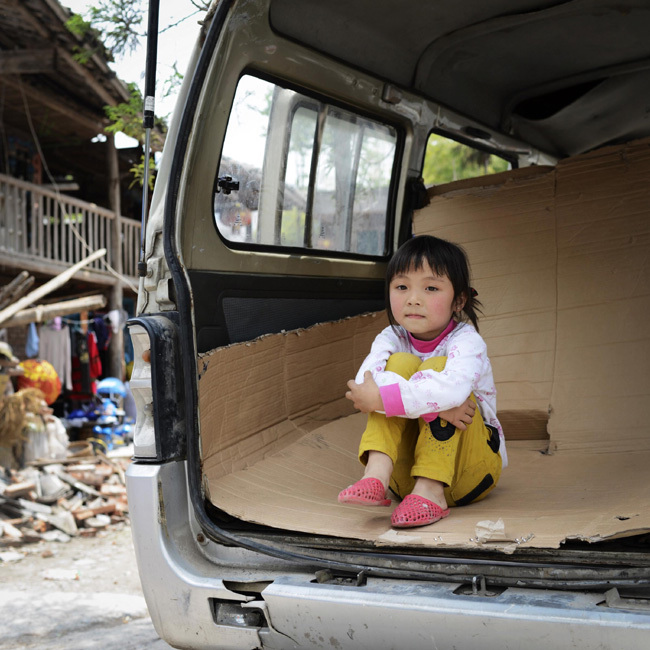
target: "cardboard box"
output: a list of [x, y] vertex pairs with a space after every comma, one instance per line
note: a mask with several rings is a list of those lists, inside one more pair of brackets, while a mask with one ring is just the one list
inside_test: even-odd
[[569, 159], [554, 167], [519, 170], [433, 188], [430, 205], [414, 216], [415, 233], [430, 233], [462, 244], [472, 263], [473, 283], [485, 308], [480, 330], [487, 342], [497, 384], [500, 417], [506, 433], [510, 463], [493, 493], [482, 502], [453, 510], [450, 517], [429, 527], [400, 531], [390, 529], [390, 508], [361, 508], [337, 504], [336, 494], [363, 474], [356, 453], [365, 420], [344, 398], [346, 380], [353, 378], [376, 333], [387, 324], [384, 314], [367, 315], [214, 350], [200, 358], [199, 401], [204, 470], [212, 503], [232, 515], [275, 528], [366, 540], [378, 545], [489, 547], [509, 552], [521, 547], [555, 548], [568, 539], [596, 541], [650, 531], [650, 484], [646, 478], [650, 459], [650, 427], [646, 413], [650, 398], [650, 336], [647, 325], [650, 314], [650, 183], [650, 141], [646, 140]]

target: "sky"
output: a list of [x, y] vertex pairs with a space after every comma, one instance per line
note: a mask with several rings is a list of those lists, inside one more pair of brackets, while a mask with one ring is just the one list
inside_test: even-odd
[[[178, 71], [184, 73], [200, 28], [197, 21], [203, 16], [189, 0], [160, 0], [159, 25], [158, 58], [155, 113], [161, 117], [170, 117], [175, 104], [176, 96], [163, 97], [163, 82], [173, 74], [173, 66], [176, 62]], [[142, 38], [139, 47], [127, 56], [120, 57], [111, 66], [123, 81], [137, 83], [144, 95], [144, 75], [146, 59], [146, 38]], [[87, 18], [87, 9], [94, 4], [93, 0], [59, 0], [60, 4], [68, 8], [73, 12]], [[164, 31], [165, 27], [173, 25], [186, 16], [191, 16], [179, 24]], [[146, 31], [147, 25], [146, 11], [141, 31]], [[148, 0], [142, 0], [143, 6], [148, 7]], [[116, 137], [116, 145], [120, 145]]]

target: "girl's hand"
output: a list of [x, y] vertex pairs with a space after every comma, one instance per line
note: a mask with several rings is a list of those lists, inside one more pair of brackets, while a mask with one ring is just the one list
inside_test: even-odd
[[476, 408], [475, 402], [469, 397], [464, 403], [457, 407], [444, 411], [439, 412], [439, 417], [445, 420], [460, 430], [465, 431], [468, 425], [472, 422]]
[[353, 380], [346, 382], [349, 389], [345, 394], [345, 397], [353, 402], [355, 408], [365, 413], [384, 410], [383, 403], [380, 393], [379, 388], [374, 380], [370, 371], [364, 372], [364, 383], [358, 384]]

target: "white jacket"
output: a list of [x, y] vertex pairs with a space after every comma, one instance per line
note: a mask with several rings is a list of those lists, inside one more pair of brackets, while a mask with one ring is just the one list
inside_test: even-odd
[[[378, 334], [372, 345], [370, 353], [363, 362], [355, 379], [356, 383], [363, 383], [364, 372], [370, 371], [380, 390], [387, 417], [397, 416], [414, 419], [420, 417], [428, 421], [434, 420], [438, 413], [460, 405], [473, 393], [484, 421], [497, 429], [500, 436], [500, 450], [503, 466], [508, 465], [503, 431], [496, 412], [496, 389], [485, 342], [471, 324], [452, 322], [438, 338], [431, 342], [416, 340], [400, 326], [386, 328]], [[416, 355], [423, 361], [436, 356], [447, 357], [445, 368], [441, 373], [431, 370], [418, 371], [408, 380], [393, 372], [385, 370], [388, 358], [396, 352], [404, 352]]]

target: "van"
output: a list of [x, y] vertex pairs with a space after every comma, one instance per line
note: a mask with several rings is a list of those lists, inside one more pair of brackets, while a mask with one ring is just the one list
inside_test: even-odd
[[[131, 385], [138, 408], [133, 460], [127, 476], [132, 532], [145, 598], [158, 634], [175, 648], [268, 649], [310, 648], [609, 649], [646, 649], [650, 638], [650, 429], [648, 415], [650, 388], [650, 12], [647, 2], [512, 0], [435, 2], [366, 0], [219, 0], [209, 10], [166, 141], [145, 235], [146, 271], [140, 281], [137, 315], [128, 325], [136, 353]], [[451, 516], [429, 527], [398, 530], [390, 526], [390, 510], [338, 504], [337, 493], [362, 476], [356, 453], [365, 419], [343, 395], [377, 333], [385, 326], [384, 275], [390, 255], [410, 236], [428, 232], [464, 246], [483, 308], [480, 326], [492, 361], [509, 460], [497, 488], [483, 501], [452, 509]]]

